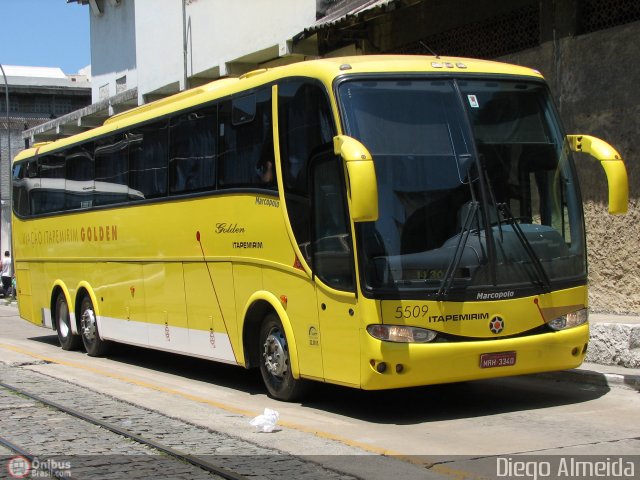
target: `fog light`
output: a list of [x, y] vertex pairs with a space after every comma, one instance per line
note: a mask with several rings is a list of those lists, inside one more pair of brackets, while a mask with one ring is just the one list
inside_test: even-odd
[[588, 321], [588, 309], [582, 309], [575, 312], [570, 313], [551, 320], [548, 324], [551, 329], [558, 331], [570, 328], [576, 327], [585, 323]]
[[377, 364], [376, 369], [379, 373], [383, 373], [385, 372], [387, 368], [387, 364], [385, 362], [381, 362]]

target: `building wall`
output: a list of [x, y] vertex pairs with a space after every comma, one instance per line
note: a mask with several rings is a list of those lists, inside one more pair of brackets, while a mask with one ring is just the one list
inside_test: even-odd
[[[175, 93], [182, 88], [183, 80], [183, 41], [182, 2], [174, 0], [135, 0], [136, 20], [136, 52], [138, 64], [138, 92], [139, 104], [143, 103], [146, 96], [151, 92], [157, 92], [163, 94]], [[169, 84], [170, 88], [162, 88]]]
[[[96, 103], [100, 100], [116, 95], [121, 90], [135, 87], [137, 83], [136, 54], [136, 48], [135, 5], [133, 0], [124, 0], [115, 6], [110, 2], [103, 2], [104, 11], [101, 16], [92, 15], [90, 7], [85, 9], [90, 18], [92, 93], [92, 102]], [[122, 82], [122, 78], [126, 78], [126, 83]], [[159, 31], [158, 36], [162, 35]]]
[[[195, 0], [187, 3], [185, 21], [188, 27], [187, 56], [187, 72], [189, 77], [200, 75], [204, 72], [211, 78], [242, 73], [242, 71], [230, 71], [228, 63], [249, 56], [246, 60], [251, 65], [250, 55], [271, 48], [274, 52], [271, 58], [277, 58], [279, 54], [286, 53], [286, 41], [315, 20], [315, 0], [237, 0], [215, 1]], [[172, 93], [184, 88], [183, 17], [182, 2], [174, 0], [136, 0], [136, 52], [138, 65], [139, 99], [152, 99], [153, 95]]]
[[[126, 78], [126, 89], [138, 87], [139, 104], [184, 89], [183, 9], [181, 0], [123, 0], [117, 5], [103, 1], [103, 15], [97, 16], [86, 9], [91, 18], [92, 98], [94, 103], [108, 96], [113, 96], [123, 88], [122, 81], [119, 86], [116, 80]], [[315, 20], [316, 0], [187, 0], [186, 5], [186, 23], [188, 27], [188, 76], [203, 74], [211, 79], [239, 72], [228, 70], [227, 63], [269, 48], [274, 50], [274, 58], [287, 50], [286, 41], [301, 31]]]
[[593, 311], [640, 314], [640, 256], [637, 251], [640, 243], [640, 150], [635, 140], [640, 129], [640, 52], [637, 41], [640, 30], [640, 21], [628, 24], [579, 36], [572, 36], [544, 43], [539, 47], [500, 58], [509, 62], [531, 66], [541, 71], [550, 85], [567, 132], [595, 135], [609, 142], [620, 152], [625, 161], [629, 177], [630, 197], [629, 213], [621, 216], [613, 216], [607, 213], [608, 193], [606, 177], [601, 167], [584, 154], [575, 155], [585, 209], [589, 263], [590, 304]]
[[191, 21], [191, 28], [194, 49], [188, 53], [193, 56], [193, 73], [198, 73], [209, 69], [213, 66], [219, 66], [222, 74], [234, 72], [225, 72], [225, 63], [277, 45], [276, 55], [285, 53], [286, 41], [315, 21], [316, 4], [315, 0], [278, 0], [274, 1], [256, 0], [231, 0], [226, 2], [215, 2], [197, 1], [187, 6], [187, 14]]

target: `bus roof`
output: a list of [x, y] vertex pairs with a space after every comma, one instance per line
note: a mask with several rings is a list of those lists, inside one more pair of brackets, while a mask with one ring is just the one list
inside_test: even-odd
[[18, 161], [35, 155], [51, 151], [115, 131], [200, 104], [247, 90], [282, 78], [299, 76], [317, 78], [329, 86], [336, 77], [368, 73], [439, 73], [443, 75], [488, 74], [503, 76], [523, 76], [543, 78], [539, 72], [530, 68], [492, 61], [455, 57], [443, 57], [408, 55], [373, 55], [367, 56], [337, 57], [305, 61], [272, 68], [253, 71], [236, 78], [222, 78], [209, 83], [118, 114], [106, 120], [103, 125], [81, 133], [52, 142], [42, 143], [21, 152], [13, 160]]

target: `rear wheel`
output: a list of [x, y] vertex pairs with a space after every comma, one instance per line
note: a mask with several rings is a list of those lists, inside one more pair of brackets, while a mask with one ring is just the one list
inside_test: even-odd
[[281, 321], [276, 314], [268, 314], [261, 325], [260, 334], [260, 371], [269, 395], [274, 398], [285, 401], [293, 401], [301, 397], [306, 389], [306, 382], [294, 378], [291, 370], [288, 343]]
[[82, 299], [80, 311], [81, 313], [81, 325], [82, 341], [89, 356], [99, 356], [105, 354], [109, 347], [109, 343], [101, 339], [99, 333], [95, 314], [92, 302], [89, 296], [85, 294]]
[[56, 298], [54, 316], [55, 314], [55, 322], [58, 339], [63, 350], [77, 350], [81, 344], [81, 340], [80, 336], [73, 334], [71, 327], [71, 323], [69, 310], [65, 295], [61, 291]]

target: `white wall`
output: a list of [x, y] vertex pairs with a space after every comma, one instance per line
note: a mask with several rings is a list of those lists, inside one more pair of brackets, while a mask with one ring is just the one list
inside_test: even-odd
[[[91, 18], [92, 96], [93, 103], [116, 94], [116, 79], [126, 76], [126, 89], [138, 87], [138, 104], [144, 103], [144, 99], [176, 92], [184, 88], [183, 17], [182, 0], [120, 0], [118, 4], [110, 1], [101, 2], [103, 13], [97, 17], [89, 7], [87, 11]], [[186, 19], [190, 24], [190, 37], [188, 43], [188, 75], [199, 77], [192, 82], [200, 83], [217, 77], [242, 73], [243, 67], [252, 68], [252, 64], [271, 60], [287, 54], [287, 41], [315, 22], [316, 0], [186, 0]]]
[[193, 73], [197, 74], [214, 66], [221, 67], [221, 73], [225, 74], [225, 63], [274, 46], [285, 46], [287, 41], [310, 25], [315, 21], [316, 7], [316, 0], [238, 0], [216, 1], [199, 0], [187, 6], [187, 16], [191, 18], [193, 45]]
[[[135, 0], [136, 18], [136, 51], [138, 63], [138, 92], [139, 104], [143, 103], [143, 97], [149, 93], [162, 89], [161, 94], [179, 90], [182, 84], [183, 72], [183, 43], [182, 0]], [[219, 3], [219, 0], [199, 0], [206, 3]], [[173, 83], [173, 88], [162, 88]]]
[[122, 0], [119, 4], [114, 6], [110, 1], [101, 2], [104, 10], [102, 16], [96, 16], [91, 12], [91, 8], [87, 7], [87, 13], [90, 17], [92, 92], [92, 102], [94, 103], [100, 100], [101, 88], [103, 97], [106, 93], [110, 97], [116, 95], [116, 79], [126, 76], [126, 90], [135, 87], [138, 82], [136, 68], [136, 34], [134, 0]]
[[[286, 41], [315, 21], [316, 0], [191, 0], [186, 6], [186, 21], [190, 23], [187, 70], [190, 77], [205, 72], [214, 72], [223, 76], [229, 74], [226, 67], [227, 63], [257, 51], [280, 45], [280, 50], [276, 49], [276, 55], [285, 53]], [[151, 93], [164, 94], [181, 90], [184, 85], [183, 25], [182, 0], [135, 0], [135, 5], [139, 100]]]

